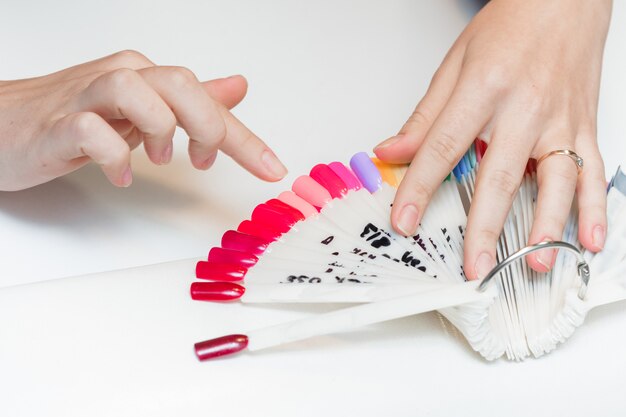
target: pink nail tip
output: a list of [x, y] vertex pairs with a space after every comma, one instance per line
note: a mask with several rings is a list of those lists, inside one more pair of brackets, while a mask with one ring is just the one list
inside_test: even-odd
[[218, 247], [213, 247], [209, 252], [208, 261], [214, 263], [223, 263], [239, 265], [243, 267], [248, 268], [256, 264], [259, 259], [255, 256], [248, 253], [232, 250], [222, 248]]
[[242, 233], [254, 236], [270, 241], [276, 241], [284, 233], [279, 230], [277, 230], [273, 227], [269, 225], [249, 220], [244, 220], [237, 226], [237, 231]]
[[199, 261], [196, 266], [196, 277], [200, 279], [205, 279], [215, 281], [225, 281], [229, 282], [236, 281], [242, 281], [248, 269], [237, 265], [217, 263], [203, 261]]
[[309, 176], [304, 175], [297, 178], [292, 185], [292, 190], [300, 197], [315, 207], [319, 209], [323, 208], [328, 203], [332, 200], [332, 197], [326, 189]]
[[193, 346], [197, 357], [201, 361], [212, 359], [223, 356], [234, 354], [243, 350], [248, 346], [248, 338], [246, 335], [238, 334], [234, 334], [197, 343]]
[[306, 201], [291, 191], [285, 191], [278, 196], [279, 200], [288, 205], [299, 211], [306, 218], [318, 215], [317, 209]]
[[350, 190], [358, 190], [362, 188], [362, 185], [356, 176], [352, 173], [350, 169], [346, 167], [343, 163], [336, 161], [329, 164], [328, 165], [336, 175], [337, 174]]
[[312, 168], [309, 176], [325, 188], [330, 194], [332, 198], [340, 198], [348, 192], [348, 188], [346, 184], [328, 165], [323, 164], [319, 164]]
[[270, 243], [270, 240], [265, 239], [255, 236], [239, 232], [232, 230], [228, 230], [222, 237], [221, 246], [225, 249], [238, 250], [236, 251], [246, 252], [258, 256], [262, 254]]
[[232, 301], [241, 298], [245, 292], [245, 288], [243, 286], [229, 282], [195, 282], [191, 284], [190, 290], [191, 298], [195, 300], [206, 301]]

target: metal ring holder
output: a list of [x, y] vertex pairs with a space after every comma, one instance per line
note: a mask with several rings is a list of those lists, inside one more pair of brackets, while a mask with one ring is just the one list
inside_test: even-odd
[[577, 269], [578, 275], [581, 279], [582, 283], [578, 293], [578, 297], [583, 300], [586, 294], [590, 277], [590, 272], [589, 267], [580, 250], [576, 247], [566, 242], [560, 241], [547, 241], [525, 247], [511, 255], [493, 268], [481, 282], [476, 290], [483, 292], [491, 280], [495, 276], [503, 269], [508, 266], [516, 260], [538, 250], [550, 248], [559, 248], [566, 249], [573, 253], [577, 259]]

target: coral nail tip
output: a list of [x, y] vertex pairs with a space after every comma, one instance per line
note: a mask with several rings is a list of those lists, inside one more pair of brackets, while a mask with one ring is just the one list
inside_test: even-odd
[[245, 349], [248, 345], [248, 339], [247, 335], [237, 334], [229, 335], [196, 343], [194, 346], [195, 353], [199, 360], [203, 361], [237, 353]]

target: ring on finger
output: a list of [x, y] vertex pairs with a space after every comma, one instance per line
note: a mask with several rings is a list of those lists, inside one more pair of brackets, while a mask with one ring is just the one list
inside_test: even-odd
[[576, 152], [568, 149], [558, 149], [560, 150], [555, 150], [547, 153], [540, 157], [537, 161], [538, 166], [542, 161], [551, 156], [556, 155], [560, 155], [569, 157], [576, 165], [579, 174], [582, 171], [584, 164], [583, 158], [579, 156]]

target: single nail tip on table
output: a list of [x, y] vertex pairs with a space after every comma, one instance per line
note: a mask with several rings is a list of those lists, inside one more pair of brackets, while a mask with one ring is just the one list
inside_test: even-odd
[[195, 300], [204, 301], [232, 301], [241, 298], [245, 292], [245, 288], [243, 286], [229, 282], [195, 282], [191, 284], [190, 290], [191, 298]]
[[194, 346], [195, 353], [200, 361], [204, 361], [237, 353], [245, 349], [248, 345], [248, 338], [246, 335], [238, 334], [233, 334], [196, 343]]

